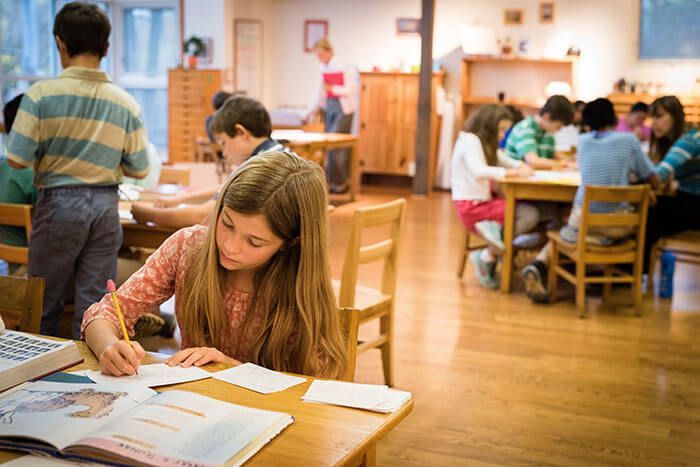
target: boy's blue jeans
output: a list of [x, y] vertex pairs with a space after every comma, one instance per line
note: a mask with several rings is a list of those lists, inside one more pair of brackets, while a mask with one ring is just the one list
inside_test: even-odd
[[77, 186], [40, 189], [32, 220], [32, 228], [29, 247], [29, 276], [45, 278], [45, 289], [41, 327], [41, 334], [56, 335], [60, 316], [63, 310], [66, 291], [72, 277], [75, 284], [74, 303], [75, 307], [72, 325], [73, 338], [79, 339], [83, 313], [91, 304], [100, 300], [106, 291], [106, 281], [116, 276], [117, 255], [122, 242], [122, 231], [119, 219], [117, 186]]

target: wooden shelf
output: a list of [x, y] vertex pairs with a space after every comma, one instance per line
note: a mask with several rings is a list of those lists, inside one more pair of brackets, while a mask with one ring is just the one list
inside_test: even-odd
[[554, 58], [541, 58], [518, 56], [509, 57], [507, 56], [473, 56], [465, 55], [463, 60], [468, 62], [497, 63], [499, 62], [506, 63], [541, 64], [566, 65], [573, 63], [577, 61], [576, 57]]
[[[512, 105], [518, 107], [534, 109], [537, 109], [541, 106], [533, 100], [519, 99], [512, 99], [506, 98], [501, 103], [505, 105]], [[495, 104], [499, 103], [498, 98], [475, 96], [469, 96], [463, 100], [463, 104], [468, 105], [478, 105]]]
[[[658, 96], [653, 96], [646, 94], [620, 93], [613, 93], [608, 95], [608, 99], [613, 103], [617, 114], [623, 116], [628, 113], [632, 105], [638, 102], [644, 102], [650, 105]], [[684, 108], [686, 123], [695, 126], [700, 126], [700, 95], [677, 95], [677, 96]]]

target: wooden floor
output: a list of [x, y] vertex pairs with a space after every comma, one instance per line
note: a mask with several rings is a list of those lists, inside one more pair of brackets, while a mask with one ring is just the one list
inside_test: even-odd
[[[339, 279], [354, 207], [403, 197], [409, 199], [400, 260], [396, 314], [396, 386], [414, 393], [415, 411], [378, 445], [378, 465], [416, 466], [495, 465], [700, 465], [700, 278], [697, 268], [677, 265], [674, 299], [646, 303], [643, 318], [636, 317], [624, 303], [623, 289], [614, 292], [613, 304], [603, 307], [595, 296], [589, 300], [589, 319], [578, 320], [572, 297], [550, 306], [533, 306], [518, 288], [510, 296], [478, 287], [469, 264], [463, 280], [455, 279], [462, 232], [448, 193], [435, 193], [429, 198], [413, 197], [406, 191], [365, 190], [359, 202], [339, 207], [331, 215], [331, 252], [333, 276]], [[372, 350], [358, 358], [357, 382], [382, 383], [379, 353]], [[368, 286], [379, 279], [378, 269], [361, 270], [360, 281]], [[373, 330], [361, 329], [363, 335]]]
[[[624, 288], [612, 297], [618, 303], [603, 308], [596, 296], [589, 300], [589, 319], [578, 320], [572, 298], [549, 306], [533, 306], [520, 290], [508, 295], [478, 287], [470, 265], [462, 281], [455, 278], [462, 231], [447, 192], [424, 198], [398, 192], [409, 200], [398, 274], [396, 386], [414, 393], [415, 411], [378, 445], [378, 465], [655, 465], [700, 465], [700, 300], [698, 268], [677, 266], [674, 299], [646, 303], [644, 316], [638, 319], [625, 304]], [[339, 278], [354, 205], [345, 205], [331, 213], [332, 275]], [[379, 353], [369, 352], [359, 356], [357, 382], [382, 383]], [[364, 194], [358, 204], [369, 204], [392, 199], [398, 195]], [[379, 277], [376, 270], [362, 272], [366, 284]]]

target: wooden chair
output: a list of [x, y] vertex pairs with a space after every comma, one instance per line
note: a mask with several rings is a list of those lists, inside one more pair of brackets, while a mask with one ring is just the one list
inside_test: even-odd
[[486, 243], [479, 237], [475, 234], [470, 233], [468, 229], [464, 229], [465, 234], [465, 238], [463, 243], [464, 247], [458, 267], [457, 272], [457, 276], [460, 280], [463, 276], [469, 254], [472, 251], [481, 249], [486, 247]]
[[183, 168], [167, 167], [163, 166], [161, 170], [159, 181], [160, 184], [171, 184], [183, 186], [189, 186], [190, 182], [190, 168]]
[[[31, 231], [31, 227], [32, 205], [24, 204], [16, 204], [0, 203], [0, 225], [7, 226], [24, 227], [26, 231], [27, 242], [28, 244]], [[11, 263], [28, 265], [28, 247], [13, 246], [0, 243], [0, 259]]]
[[346, 358], [345, 369], [340, 379], [344, 381], [353, 382], [355, 374], [356, 362], [358, 343], [359, 319], [359, 311], [352, 308], [339, 308], [341, 315], [341, 325], [343, 329], [343, 334], [345, 338], [346, 346], [345, 352]]
[[[551, 231], [547, 233], [551, 244], [548, 283], [550, 301], [554, 301], [557, 289], [557, 277], [561, 276], [576, 287], [576, 306], [581, 318], [585, 317], [585, 289], [587, 283], [603, 283], [603, 299], [608, 298], [613, 283], [628, 283], [632, 285], [633, 302], [636, 314], [641, 314], [642, 299], [641, 286], [644, 241], [649, 200], [647, 185], [639, 185], [627, 187], [586, 186], [578, 235], [577, 244], [572, 244], [562, 240], [558, 231]], [[633, 236], [611, 246], [598, 246], [585, 243], [590, 230], [604, 227], [629, 227], [635, 232]], [[626, 202], [637, 206], [636, 212], [590, 213], [590, 205], [594, 202]], [[604, 265], [604, 273], [602, 277], [590, 277], [585, 274], [587, 265]], [[564, 256], [575, 263], [575, 273], [570, 273], [560, 265], [560, 254]], [[633, 273], [631, 274], [614, 267], [615, 264], [633, 264]]]
[[204, 162], [208, 161], [213, 162], [217, 160], [217, 146], [210, 141], [208, 137], [198, 136], [195, 139], [195, 161], [200, 162]]
[[44, 278], [27, 278], [0, 276], [0, 312], [8, 330], [11, 329], [34, 333], [39, 333], [41, 324], [44, 290]]
[[[384, 204], [359, 208], [354, 212], [351, 234], [344, 263], [341, 282], [334, 281], [339, 307], [357, 310], [359, 325], [379, 318], [380, 330], [379, 336], [368, 342], [358, 343], [356, 352], [359, 354], [370, 349], [377, 348], [381, 350], [383, 370], [386, 384], [392, 386], [394, 382], [392, 365], [393, 357], [393, 321], [399, 241], [405, 209], [405, 199], [400, 199]], [[359, 265], [383, 260], [382, 280], [379, 290], [357, 285]], [[388, 237], [381, 241], [362, 246], [362, 234], [365, 229], [379, 226], [389, 226], [390, 231]]]
[[664, 251], [672, 251], [676, 256], [676, 261], [686, 263], [700, 265], [700, 231], [696, 231], [688, 230], [672, 236], [661, 238], [654, 246], [651, 251], [648, 269], [648, 274], [647, 295], [652, 297], [654, 291], [653, 282], [653, 278], [658, 260]]

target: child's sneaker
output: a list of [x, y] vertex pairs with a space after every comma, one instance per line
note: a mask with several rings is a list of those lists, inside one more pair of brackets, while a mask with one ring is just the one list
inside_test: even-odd
[[495, 269], [495, 263], [488, 263], [481, 258], [481, 250], [476, 250], [469, 253], [469, 258], [474, 268], [476, 276], [479, 282], [483, 287], [493, 289], [497, 287], [497, 284], [493, 276]]
[[474, 226], [476, 231], [490, 246], [494, 248], [501, 254], [505, 248], [502, 238], [502, 226], [498, 223], [494, 221], [487, 221], [489, 220], [477, 222]]
[[549, 296], [544, 282], [547, 277], [547, 266], [542, 261], [536, 260], [523, 268], [522, 272], [522, 276], [525, 283], [526, 291], [527, 296], [533, 301], [537, 303], [549, 303]]

